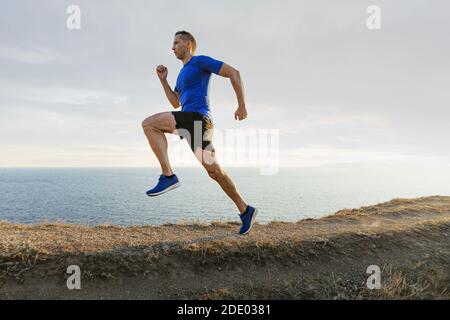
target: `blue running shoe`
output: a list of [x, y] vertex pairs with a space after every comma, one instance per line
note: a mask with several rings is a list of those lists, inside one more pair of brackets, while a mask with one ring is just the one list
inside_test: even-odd
[[174, 174], [173, 176], [169, 177], [167, 177], [163, 175], [160, 176], [158, 183], [155, 187], [147, 191], [146, 194], [149, 196], [155, 196], [159, 195], [176, 188], [181, 185], [176, 175]]
[[242, 225], [240, 229], [239, 234], [247, 234], [251, 229], [254, 223], [256, 215], [257, 215], [257, 209], [249, 205], [248, 205], [245, 212], [244, 213], [239, 215], [243, 224]]

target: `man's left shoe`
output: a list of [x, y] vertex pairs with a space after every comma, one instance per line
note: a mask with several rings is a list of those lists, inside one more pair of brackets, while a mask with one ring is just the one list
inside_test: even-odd
[[249, 205], [248, 204], [246, 211], [242, 214], [239, 215], [241, 219], [242, 223], [242, 225], [240, 229], [239, 234], [247, 234], [251, 229], [254, 223], [257, 213], [257, 209]]

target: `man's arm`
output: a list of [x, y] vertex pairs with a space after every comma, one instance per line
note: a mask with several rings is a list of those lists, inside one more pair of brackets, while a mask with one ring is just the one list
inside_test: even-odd
[[169, 101], [174, 108], [176, 108], [180, 107], [179, 98], [177, 92], [172, 90], [166, 79], [160, 81], [163, 87], [165, 93]]
[[237, 97], [238, 103], [238, 108], [234, 115], [235, 119], [240, 120], [244, 120], [247, 116], [247, 109], [246, 111], [244, 92], [243, 83], [241, 79], [239, 71], [224, 62], [218, 74], [223, 77], [230, 78], [232, 85]]
[[157, 74], [163, 87], [166, 96], [173, 107], [176, 108], [180, 107], [179, 98], [178, 93], [172, 90], [170, 86], [167, 81], [167, 77], [168, 71], [166, 67], [161, 65], [157, 67]]

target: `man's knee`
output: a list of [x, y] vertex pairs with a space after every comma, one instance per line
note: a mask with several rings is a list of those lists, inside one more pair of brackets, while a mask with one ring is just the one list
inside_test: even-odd
[[172, 115], [168, 112], [164, 112], [156, 114], [155, 114], [147, 118], [142, 121], [142, 126], [145, 132], [146, 131], [154, 131], [152, 130], [158, 131], [162, 131], [168, 133], [173, 133], [176, 129], [176, 123], [173, 115]]
[[155, 122], [155, 116], [153, 115], [149, 117], [148, 117], [142, 121], [142, 126], [144, 130], [144, 131], [148, 128], [150, 128], [154, 126]]

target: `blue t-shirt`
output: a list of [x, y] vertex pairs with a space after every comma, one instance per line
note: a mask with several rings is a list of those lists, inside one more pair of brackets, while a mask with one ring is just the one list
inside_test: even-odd
[[180, 71], [176, 82], [175, 91], [179, 92], [179, 97], [180, 103], [184, 112], [198, 112], [203, 115], [211, 118], [208, 94], [208, 86], [211, 74], [212, 73], [218, 74], [224, 62], [219, 61], [207, 56], [199, 55], [201, 56], [194, 56], [184, 65]]

